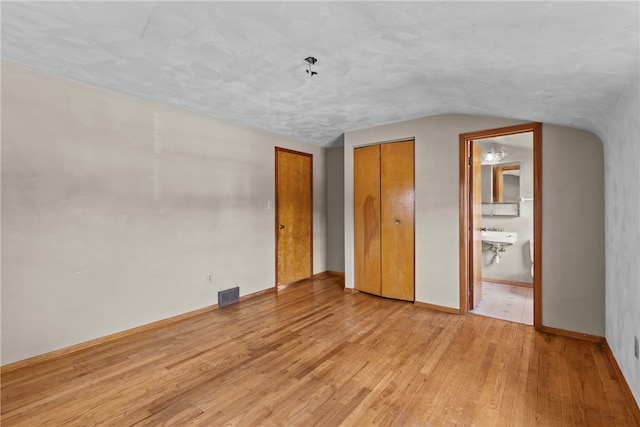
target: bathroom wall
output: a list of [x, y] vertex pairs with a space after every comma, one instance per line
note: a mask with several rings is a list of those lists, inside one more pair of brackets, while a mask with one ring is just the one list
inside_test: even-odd
[[[604, 334], [603, 170], [601, 141], [594, 135], [581, 130], [549, 125], [543, 125], [543, 183], [542, 204], [543, 208], [542, 271], [543, 325], [573, 331], [600, 336]], [[513, 120], [457, 114], [446, 114], [345, 133], [345, 259], [346, 287], [354, 287], [353, 256], [353, 148], [362, 145], [415, 137], [416, 186], [415, 277], [417, 301], [459, 309], [459, 134], [524, 123]], [[588, 226], [593, 240], [585, 241], [587, 234], [576, 238], [576, 232]], [[573, 151], [577, 148], [582, 152], [577, 157]]]
[[[506, 231], [516, 232], [519, 240], [513, 245], [506, 246], [505, 252], [501, 253], [500, 263], [495, 263], [494, 258], [495, 253], [488, 249], [488, 245], [483, 245], [482, 262], [482, 277], [486, 278], [527, 283], [532, 284], [530, 249], [529, 241], [533, 238], [533, 209], [534, 205], [532, 200], [526, 200], [519, 203], [519, 216], [482, 216], [482, 227], [491, 228], [502, 228]], [[521, 167], [520, 174], [520, 193], [518, 198], [533, 199], [533, 150], [522, 147], [512, 146], [506, 146], [509, 156], [503, 163], [519, 162]], [[497, 150], [501, 149], [502, 144], [496, 145], [486, 140], [479, 140], [475, 142], [486, 152], [492, 146]], [[505, 181], [505, 194], [507, 185]]]
[[[268, 201], [274, 201], [274, 146], [313, 153], [314, 187], [314, 273], [326, 271], [326, 230], [325, 151], [319, 147], [230, 124], [2, 62], [2, 364], [9, 363], [214, 304], [219, 290], [239, 285], [241, 296], [275, 286], [275, 209], [268, 209]], [[207, 274], [212, 274], [213, 283], [207, 283]]]
[[327, 194], [327, 269], [334, 272], [345, 272], [344, 241], [344, 151], [343, 147], [336, 147], [326, 149], [326, 166]]

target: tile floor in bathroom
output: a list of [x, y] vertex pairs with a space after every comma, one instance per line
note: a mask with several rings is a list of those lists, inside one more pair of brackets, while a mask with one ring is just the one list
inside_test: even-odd
[[471, 313], [525, 324], [529, 325], [533, 325], [533, 289], [531, 288], [488, 282], [482, 282], [482, 298], [477, 306]]

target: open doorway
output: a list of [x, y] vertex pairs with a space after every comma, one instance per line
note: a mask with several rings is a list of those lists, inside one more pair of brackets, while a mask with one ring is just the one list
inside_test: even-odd
[[463, 313], [474, 313], [534, 325], [539, 330], [541, 326], [540, 257], [541, 220], [541, 123], [529, 124], [475, 132], [460, 135], [460, 167], [461, 187], [460, 196], [460, 306]]

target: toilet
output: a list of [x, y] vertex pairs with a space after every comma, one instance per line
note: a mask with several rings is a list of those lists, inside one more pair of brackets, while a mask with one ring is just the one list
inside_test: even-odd
[[531, 270], [531, 276], [533, 279], [534, 275], [534, 267], [533, 263], [534, 259], [534, 241], [532, 238], [529, 242], [530, 248]]

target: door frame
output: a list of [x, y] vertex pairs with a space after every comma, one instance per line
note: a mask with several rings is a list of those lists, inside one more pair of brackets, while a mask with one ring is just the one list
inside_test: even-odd
[[310, 217], [309, 242], [310, 248], [309, 267], [310, 277], [313, 277], [313, 242], [314, 226], [313, 195], [313, 154], [297, 151], [276, 146], [274, 151], [275, 189], [274, 201], [275, 203], [274, 227], [275, 239], [275, 287], [278, 288], [279, 279], [278, 274], [278, 250], [279, 216], [278, 183], [278, 152], [284, 152], [311, 158], [310, 159], [309, 173], [310, 179], [309, 199], [310, 209]]
[[459, 240], [460, 272], [460, 313], [465, 314], [469, 313], [468, 290], [470, 282], [470, 258], [469, 243], [471, 236], [469, 228], [471, 223], [470, 188], [470, 171], [469, 160], [471, 156], [471, 142], [475, 140], [528, 132], [533, 132], [533, 174], [534, 196], [534, 219], [533, 224], [534, 252], [533, 256], [534, 274], [533, 282], [534, 302], [534, 326], [537, 331], [542, 329], [541, 254], [542, 240], [542, 123], [534, 122], [505, 127], [465, 133], [459, 135], [459, 175], [460, 179], [459, 188], [460, 217]]

